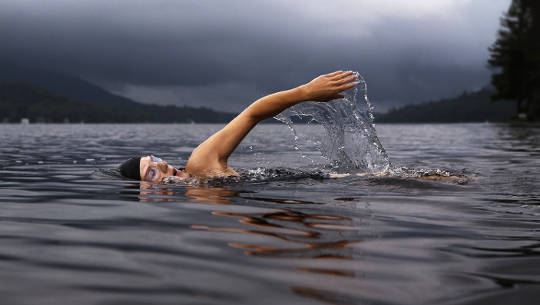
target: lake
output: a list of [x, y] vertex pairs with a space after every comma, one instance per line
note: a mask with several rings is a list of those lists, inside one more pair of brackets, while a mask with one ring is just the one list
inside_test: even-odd
[[332, 180], [318, 173], [325, 161], [309, 136], [321, 133], [320, 125], [295, 126], [302, 136], [299, 145], [286, 125], [257, 125], [231, 158], [229, 164], [250, 179], [204, 185], [150, 184], [118, 178], [112, 169], [131, 156], [154, 154], [176, 166], [184, 166], [193, 148], [222, 126], [209, 124], [129, 125], [0, 125], [0, 292], [3, 304], [540, 304], [540, 125], [485, 124], [376, 125], [378, 135], [393, 165], [412, 169], [445, 170], [472, 178], [466, 183], [424, 180], [399, 176], [351, 176]]

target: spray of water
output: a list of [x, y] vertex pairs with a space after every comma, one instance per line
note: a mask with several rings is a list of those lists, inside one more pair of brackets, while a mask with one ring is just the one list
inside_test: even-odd
[[325, 129], [325, 134], [319, 135], [320, 149], [323, 156], [328, 162], [327, 166], [333, 171], [340, 173], [377, 173], [390, 171], [392, 167], [389, 158], [378, 137], [373, 123], [374, 117], [372, 112], [373, 108], [367, 96], [367, 85], [364, 79], [358, 72], [354, 72], [358, 79], [359, 83], [356, 87], [345, 92], [345, 98], [325, 103], [313, 102], [302, 103], [288, 109], [274, 118], [288, 125], [295, 137], [295, 148], [298, 147], [299, 136], [293, 123], [294, 117], [310, 119], [308, 124], [319, 124]]

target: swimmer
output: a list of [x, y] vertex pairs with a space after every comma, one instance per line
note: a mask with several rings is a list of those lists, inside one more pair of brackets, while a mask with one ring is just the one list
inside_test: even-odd
[[122, 176], [138, 180], [153, 182], [160, 182], [167, 177], [174, 176], [182, 178], [188, 178], [193, 176], [201, 178], [206, 178], [230, 176], [238, 176], [238, 173], [228, 166], [228, 159], [239, 144], [255, 125], [264, 120], [273, 117], [288, 108], [305, 101], [326, 102], [344, 97], [342, 92], [358, 85], [358, 79], [352, 71], [337, 71], [329, 74], [322, 75], [305, 84], [292, 89], [271, 94], [261, 98], [250, 105], [222, 129], [214, 134], [194, 149], [184, 170], [173, 167], [161, 159], [151, 155], [131, 158], [120, 165], [120, 172]]

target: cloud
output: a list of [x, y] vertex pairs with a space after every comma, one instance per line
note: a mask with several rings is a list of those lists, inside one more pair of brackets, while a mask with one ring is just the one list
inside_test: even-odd
[[241, 109], [259, 95], [295, 86], [320, 74], [339, 69], [358, 69], [367, 79], [372, 99], [383, 108], [396, 103], [416, 102], [455, 94], [488, 83], [489, 73], [485, 67], [488, 46], [495, 38], [499, 17], [509, 4], [509, 0], [369, 1], [286, 1], [282, 0], [225, 2], [221, 1], [78, 1], [56, 0], [47, 1], [5, 0], [0, 5], [0, 36], [4, 43], [0, 51], [0, 57], [4, 60], [78, 75], [120, 93], [145, 102], [188, 104]]

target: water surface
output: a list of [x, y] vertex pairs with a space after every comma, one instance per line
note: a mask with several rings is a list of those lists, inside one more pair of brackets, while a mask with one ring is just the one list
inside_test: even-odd
[[316, 174], [326, 160], [319, 155], [320, 143], [310, 140], [321, 131], [319, 126], [296, 126], [303, 142], [297, 144], [285, 125], [263, 125], [256, 127], [230, 159], [230, 166], [255, 178], [233, 183], [197, 186], [148, 184], [118, 178], [106, 173], [130, 156], [152, 153], [177, 166], [185, 165], [192, 149], [222, 126], [218, 125], [0, 125], [0, 291], [3, 304], [416, 304], [540, 304], [540, 126], [515, 126], [499, 124], [411, 125], [379, 125], [376, 129], [393, 165], [417, 169], [442, 169], [476, 178], [465, 184], [397, 177], [354, 176], [330, 180]]

